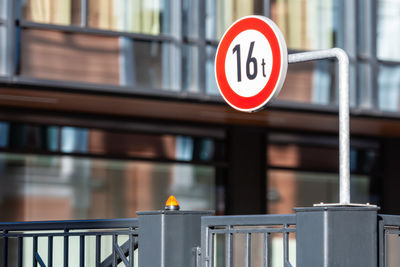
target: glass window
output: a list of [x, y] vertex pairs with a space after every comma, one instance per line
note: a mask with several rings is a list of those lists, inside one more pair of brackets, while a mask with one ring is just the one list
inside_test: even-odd
[[[82, 82], [110, 84], [115, 85], [119, 84], [119, 54], [120, 50], [118, 40], [118, 38], [78, 34], [66, 34], [62, 32], [30, 29], [22, 31], [21, 40], [21, 58], [20, 75], [29, 77], [53, 80], [62, 80]], [[46, 57], [46, 61], [42, 60]]]
[[342, 33], [341, 24], [343, 19], [340, 10], [340, 5], [342, 5], [342, 1], [332, 0], [310, 0], [306, 1], [302, 0], [271, 0], [271, 18], [277, 24], [284, 35], [287, 45], [289, 49], [304, 50], [324, 49], [333, 47], [338, 45], [339, 38]]
[[359, 93], [360, 93], [358, 101], [359, 103], [359, 107], [363, 107], [370, 108], [374, 106], [373, 102], [374, 104], [375, 97], [373, 97], [373, 88], [374, 88], [372, 79], [374, 78], [369, 74], [373, 73], [373, 65], [367, 62], [359, 61], [357, 71], [357, 83], [359, 88], [361, 89]]
[[206, 71], [206, 94], [211, 95], [219, 95], [219, 91], [217, 85], [215, 77], [214, 69], [215, 63], [216, 47], [211, 46], [207, 46], [206, 49], [206, 67], [205, 65]]
[[168, 16], [169, 18], [168, 5], [169, 1], [153, 0], [102, 0], [89, 0], [89, 26], [92, 27], [111, 30], [123, 31], [150, 34], [158, 34], [162, 32], [168, 32]]
[[23, 6], [24, 18], [30, 21], [41, 23], [57, 24], [62, 25], [80, 24], [80, 0], [53, 0], [49, 1], [37, 0], [25, 0]]
[[189, 45], [184, 45], [183, 58], [183, 71], [184, 75], [182, 75], [183, 81], [183, 90], [189, 92], [200, 92], [199, 81], [199, 49], [197, 46]]
[[161, 210], [169, 194], [174, 194], [178, 199], [183, 210], [215, 210], [215, 172], [213, 167], [177, 164], [101, 159], [78, 158], [67, 156], [46, 156], [0, 153], [0, 181], [8, 186], [0, 188], [0, 221], [20, 221], [115, 218], [128, 217], [136, 217], [136, 211], [151, 210]]
[[0, 25], [1, 23], [1, 19], [5, 19], [7, 14], [7, 0], [0, 0]]
[[244, 16], [251, 15], [263, 15], [263, 1], [254, 0], [248, 1], [250, 0], [206, 0], [206, 39], [220, 39], [228, 27], [236, 20]]
[[377, 55], [379, 59], [398, 61], [400, 60], [400, 2], [396, 0], [379, 0], [378, 3], [377, 25]]
[[200, 25], [199, 20], [199, 5], [202, 4], [202, 1], [184, 0], [183, 1], [183, 24], [182, 24], [184, 36], [192, 38], [198, 38], [199, 36]]
[[224, 142], [216, 137], [193, 136], [161, 133], [133, 133], [129, 131], [96, 129], [64, 126], [39, 125], [20, 123], [0, 122], [0, 181], [8, 187], [0, 187], [0, 221], [71, 219], [82, 219], [134, 217], [137, 210], [155, 210], [162, 209], [163, 205], [170, 194], [175, 194], [184, 210], [202, 210], [217, 209], [219, 214], [224, 213], [224, 188], [219, 187], [217, 199], [217, 168], [208, 164], [225, 162]]
[[51, 80], [58, 80], [111, 85], [118, 85], [165, 89], [171, 89], [173, 80], [171, 77], [170, 62], [171, 45], [167, 43], [136, 41], [126, 38], [111, 37], [80, 34], [68, 34], [56, 31], [38, 30], [30, 29], [22, 31], [20, 75], [28, 77]]
[[19, 123], [10, 123], [0, 122], [0, 148], [5, 148], [15, 151], [24, 152], [28, 150], [44, 152], [74, 153], [101, 156], [111, 156], [119, 158], [137, 158], [146, 159], [206, 162], [222, 162], [225, 158], [225, 153], [223, 147], [223, 141], [215, 138], [168, 134], [136, 133], [97, 129], [62, 126], [34, 125]]
[[[310, 172], [287, 170], [270, 170], [268, 173], [267, 198], [268, 213], [279, 214], [293, 213], [293, 207], [309, 207], [321, 202], [328, 203], [337, 203], [339, 199], [339, 178], [337, 174]], [[370, 202], [370, 181], [368, 176], [360, 175], [352, 175], [351, 180], [351, 190], [352, 202], [357, 203], [366, 203]]]
[[[291, 134], [273, 133], [268, 136], [267, 159], [267, 205], [269, 213], [293, 213], [293, 207], [303, 207], [322, 202], [327, 203], [337, 203], [339, 199], [339, 157], [337, 137]], [[350, 154], [351, 188], [352, 202], [359, 203], [373, 202], [377, 205], [379, 190], [371, 185], [379, 178], [379, 165], [380, 161], [379, 150], [379, 145], [376, 141], [360, 139], [352, 139]]]
[[400, 108], [400, 65], [392, 66], [381, 65], [379, 69], [378, 80], [378, 108], [382, 110], [389, 111], [398, 111]]
[[289, 64], [288, 71], [284, 85], [277, 98], [280, 100], [300, 102], [322, 104], [330, 104], [335, 103], [336, 96], [335, 71], [335, 65], [332, 61], [326, 60], [320, 60], [311, 62], [303, 63]]

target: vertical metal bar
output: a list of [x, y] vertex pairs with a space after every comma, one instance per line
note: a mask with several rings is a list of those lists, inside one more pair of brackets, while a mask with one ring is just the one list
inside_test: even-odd
[[47, 262], [48, 267], [52, 267], [53, 265], [53, 236], [49, 236], [48, 239], [48, 264]]
[[232, 234], [230, 231], [231, 230], [231, 226], [229, 225], [230, 226], [227, 226], [228, 233], [227, 231], [225, 242], [226, 242], [225, 246], [226, 250], [225, 255], [225, 263], [227, 267], [232, 267], [232, 247], [233, 247], [232, 244], [233, 235]]
[[358, 89], [357, 80], [356, 69], [358, 65], [357, 48], [357, 34], [358, 34], [356, 26], [357, 26], [357, 0], [348, 0], [340, 2], [341, 9], [343, 10], [342, 14], [344, 14], [340, 27], [344, 31], [343, 46], [341, 46], [347, 53], [350, 59], [351, 65], [349, 65], [349, 86], [353, 89], [349, 93], [349, 102], [352, 106], [358, 104], [357, 97], [357, 87]]
[[39, 237], [35, 236], [33, 238], [33, 252], [32, 257], [33, 257], [32, 259], [33, 267], [37, 267], [37, 262], [38, 264], [36, 257], [37, 250], [38, 244], [38, 238]]
[[88, 27], [88, 25], [89, 5], [88, 0], [81, 0], [81, 27], [85, 27], [84, 28]]
[[209, 267], [209, 249], [208, 244], [209, 234], [209, 230], [208, 225], [205, 218], [202, 218], [201, 221], [201, 253], [201, 257], [200, 266], [205, 267]]
[[339, 75], [338, 80], [339, 78], [339, 140], [340, 182], [340, 204], [350, 204], [350, 167], [349, 160], [350, 148], [349, 109], [349, 60], [346, 54], [342, 49], [338, 55]]
[[387, 242], [386, 235], [385, 224], [383, 220], [380, 220], [378, 223], [378, 238], [379, 246], [378, 250], [379, 254], [378, 253], [379, 265], [377, 266], [381, 267], [385, 267], [387, 262], [387, 255], [388, 257], [387, 251], [386, 240]]
[[196, 25], [198, 28], [198, 35], [199, 33], [198, 40], [200, 41], [200, 45], [198, 47], [198, 77], [199, 87], [202, 92], [205, 96], [207, 91], [206, 84], [207, 86], [206, 71], [207, 55], [206, 34], [205, 30], [206, 24], [206, 1], [192, 1], [192, 3], [199, 5], [198, 8], [199, 12], [198, 21], [198, 25]]
[[101, 237], [100, 235], [96, 235], [96, 267], [101, 267]]
[[[6, 267], [8, 262], [8, 237], [6, 236], [3, 239], [4, 244], [3, 249], [3, 266]], [[2, 232], [6, 235], [8, 233], [7, 229]]]
[[378, 109], [378, 81], [379, 65], [377, 55], [377, 43], [378, 37], [377, 39], [378, 11], [378, 1], [366, 1], [366, 5], [368, 6], [369, 10], [368, 15], [370, 19], [368, 23], [367, 28], [371, 30], [367, 43], [371, 44], [370, 48], [369, 53], [370, 64], [372, 65], [371, 75], [372, 91], [373, 89], [372, 96], [373, 108]]
[[212, 233], [211, 234], [209, 237], [209, 266], [212, 267], [214, 266], [214, 247], [215, 235], [216, 234]]
[[263, 9], [264, 14], [266, 17], [271, 18], [271, 4], [270, 2], [272, 1], [268, 0], [264, 0], [263, 3], [263, 7], [264, 11]]
[[[397, 255], [399, 255], [400, 257], [400, 235], [397, 235], [397, 242], [398, 248]], [[400, 259], [398, 259], [398, 261], [399, 267], [400, 267]]]
[[245, 249], [244, 254], [245, 252], [244, 261], [244, 266], [246, 267], [250, 267], [251, 265], [251, 233], [246, 233], [245, 245]]
[[18, 267], [22, 267], [23, 265], [23, 237], [18, 237]]
[[[134, 249], [133, 244], [134, 240], [133, 235], [131, 232], [129, 235], [129, 262], [130, 267], [133, 267], [134, 265]], [[130, 231], [133, 231], [132, 227], [131, 229], [130, 227]]]
[[321, 59], [336, 58], [338, 61], [339, 72], [338, 76], [339, 82], [339, 172], [340, 176], [339, 179], [340, 205], [348, 205], [350, 202], [350, 176], [349, 155], [350, 141], [349, 133], [350, 135], [349, 122], [349, 59], [345, 51], [339, 48], [333, 48], [331, 49], [291, 54], [288, 57], [290, 63], [294, 63], [303, 62]]
[[80, 267], [84, 267], [85, 251], [85, 237], [86, 236], [82, 235], [80, 237]]
[[[62, 266], [67, 267], [68, 267], [69, 259], [69, 237], [70, 236], [66, 235], [64, 237], [64, 265]], [[65, 229], [64, 232], [67, 233], [70, 231], [67, 229]]]
[[112, 266], [115, 267], [117, 266], [117, 257], [115, 249], [115, 245], [117, 244], [117, 235], [113, 235], [112, 238], [112, 256], [113, 260], [112, 262]]
[[283, 238], [284, 254], [284, 267], [289, 261], [289, 246], [288, 248], [289, 240], [289, 232], [287, 232], [288, 225], [284, 225], [284, 228], [285, 232], [283, 234]]
[[6, 74], [12, 77], [16, 75], [17, 43], [16, 39], [17, 32], [15, 24], [16, 20], [16, 15], [17, 5], [19, 8], [19, 1], [8, 1], [8, 7], [7, 5], [8, 12], [7, 21], [8, 19], [7, 32], [7, 51], [6, 55], [7, 67]]
[[264, 267], [269, 267], [269, 243], [270, 233], [264, 233], [264, 259], [263, 257], [264, 261]]

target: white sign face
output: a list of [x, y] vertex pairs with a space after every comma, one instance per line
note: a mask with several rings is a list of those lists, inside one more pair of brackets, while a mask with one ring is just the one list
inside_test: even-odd
[[282, 35], [277, 27], [272, 21], [267, 18], [258, 16], [251, 16], [240, 19], [230, 26], [222, 38], [218, 48], [215, 63], [215, 72], [218, 86], [221, 94], [227, 103], [236, 109], [249, 112], [255, 111], [260, 109], [271, 99], [278, 94], [282, 86], [286, 76], [287, 66], [287, 50], [285, 42]]
[[[270, 76], [272, 67], [272, 53], [271, 48], [267, 40], [260, 32], [253, 30], [246, 30], [238, 35], [233, 41], [229, 47], [225, 62], [225, 70], [228, 82], [233, 91], [239, 95], [245, 97], [250, 97], [259, 93], [266, 85]], [[249, 40], [253, 40], [250, 43]]]

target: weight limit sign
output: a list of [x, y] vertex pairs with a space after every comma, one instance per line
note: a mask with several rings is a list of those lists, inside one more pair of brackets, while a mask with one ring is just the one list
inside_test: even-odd
[[240, 19], [235, 22], [227, 29], [220, 42], [217, 50], [215, 62], [215, 73], [217, 82], [221, 95], [228, 104], [239, 111], [252, 112], [262, 109], [270, 100], [278, 94], [285, 80], [287, 69], [287, 49], [285, 41], [282, 34], [277, 26], [270, 19], [260, 16], [249, 16]]

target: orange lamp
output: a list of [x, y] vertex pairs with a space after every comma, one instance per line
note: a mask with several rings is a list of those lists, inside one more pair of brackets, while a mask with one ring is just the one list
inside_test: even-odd
[[171, 195], [166, 202], [165, 206], [165, 210], [179, 210], [180, 208], [179, 204], [175, 197], [172, 195]]

